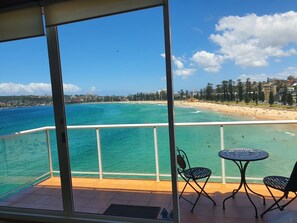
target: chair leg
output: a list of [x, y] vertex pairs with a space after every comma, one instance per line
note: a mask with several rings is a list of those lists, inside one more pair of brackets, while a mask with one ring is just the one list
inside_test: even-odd
[[199, 194], [198, 192], [198, 196], [195, 201], [192, 207], [191, 211], [192, 213], [201, 195], [201, 191]]
[[189, 184], [190, 179], [188, 179], [182, 178], [184, 179], [186, 183], [185, 186], [184, 186], [182, 191], [179, 196], [179, 199], [182, 198], [191, 204], [194, 204], [192, 202], [183, 196], [182, 196], [188, 184], [189, 185], [195, 190], [195, 187], [194, 189], [190, 183]]
[[281, 205], [280, 207], [279, 202], [286, 196], [284, 195], [280, 198], [282, 199], [276, 200], [276, 199], [272, 193], [268, 186], [266, 186], [271, 195], [275, 202], [276, 203], [274, 204], [278, 206], [279, 210], [282, 210]]
[[216, 204], [216, 203], [209, 195], [204, 189], [204, 188], [206, 185], [206, 184], [208, 181], [210, 177], [210, 175], [206, 180], [203, 186], [204, 187], [200, 187], [197, 182], [195, 182], [197, 185], [201, 190], [201, 194], [206, 197], [210, 199], [213, 203], [215, 206]]
[[[192, 213], [194, 209], [201, 195], [202, 195], [208, 198], [212, 201], [215, 206], [216, 204], [216, 203], [208, 194], [204, 189], [210, 177], [211, 176], [208, 176], [203, 186], [202, 187], [198, 184], [196, 180], [192, 179], [200, 190], [200, 193], [190, 182], [191, 178], [185, 178], [181, 173], [180, 175], [184, 180], [186, 183], [181, 192], [179, 196], [179, 199], [182, 198], [186, 200], [188, 202], [193, 205], [191, 211]], [[188, 185], [198, 194], [198, 196], [194, 203], [189, 200], [183, 196], [182, 196], [185, 190]]]
[[187, 179], [184, 179], [186, 183], [184, 187], [183, 188], [182, 192], [180, 193], [179, 197], [180, 199], [182, 195], [185, 190], [185, 189], [189, 183], [189, 180], [191, 179], [185, 180]]
[[192, 208], [191, 212], [193, 212], [194, 208], [196, 205], [201, 195], [202, 195], [208, 198], [212, 201], [215, 206], [216, 204], [216, 203], [208, 194], [204, 189], [208, 181], [210, 176], [209, 175], [202, 187], [198, 184], [196, 180], [194, 180], [195, 184], [200, 188], [200, 192], [196, 190], [194, 190], [198, 193], [198, 197], [197, 197], [195, 202]]
[[297, 195], [295, 191], [295, 197], [293, 198], [285, 204], [281, 206], [282, 210], [293, 201], [297, 198]]
[[203, 189], [202, 192], [203, 192], [202, 195], [206, 197], [212, 201], [215, 206], [216, 204], [216, 202], [211, 198], [207, 192]]
[[275, 202], [261, 214], [261, 218], [262, 217], [268, 212], [277, 208], [278, 207], [273, 208], [276, 204], [281, 211], [282, 209], [279, 205], [278, 203], [285, 197], [284, 195], [277, 200], [275, 199], [273, 195], [272, 196]]

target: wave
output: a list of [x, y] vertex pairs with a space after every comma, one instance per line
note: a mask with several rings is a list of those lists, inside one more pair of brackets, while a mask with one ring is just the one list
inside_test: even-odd
[[295, 136], [295, 134], [290, 132], [285, 132], [285, 134], [291, 136]]
[[201, 113], [201, 111], [195, 111], [190, 113], [195, 113], [196, 114]]

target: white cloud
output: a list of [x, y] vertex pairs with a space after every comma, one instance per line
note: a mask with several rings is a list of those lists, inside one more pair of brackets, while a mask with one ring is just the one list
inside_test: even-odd
[[66, 94], [70, 94], [79, 92], [81, 89], [81, 88], [76, 85], [70, 84], [63, 84], [64, 92]]
[[[14, 83], [8, 82], [10, 83], [0, 83], [0, 95], [4, 96], [9, 95], [44, 95], [46, 94], [51, 95], [51, 85], [47, 83], [38, 83], [20, 84]], [[64, 92], [66, 94], [76, 93], [77, 92], [81, 90], [78, 86], [71, 84], [63, 84]]]
[[267, 79], [268, 78], [273, 79], [271, 78], [282, 79], [287, 79], [288, 76], [293, 76], [297, 77], [297, 67], [289, 67], [287, 68], [281, 72], [272, 74], [274, 73], [266, 74], [265, 73], [259, 74], [242, 74], [236, 79], [242, 79], [240, 80], [244, 81], [248, 78], [250, 78], [251, 81], [266, 81]]
[[269, 15], [258, 16], [255, 14], [249, 14], [243, 17], [233, 16], [223, 17], [216, 26], [216, 30], [219, 34], [212, 34], [210, 37], [211, 40], [220, 46], [219, 53], [226, 59], [233, 60], [238, 65], [244, 67], [262, 67], [268, 65], [268, 58], [273, 57], [279, 58], [282, 57], [295, 55], [297, 54], [296, 49], [291, 46], [297, 43], [297, 12], [290, 11], [285, 13]]
[[184, 79], [185, 79], [194, 74], [196, 70], [195, 68], [186, 68], [184, 65], [185, 59], [182, 59], [184, 58], [172, 56], [173, 63], [174, 63], [176, 67], [177, 68], [173, 70], [174, 75], [182, 77]]
[[197, 27], [194, 27], [192, 28], [193, 30], [194, 31], [198, 33], [203, 33], [203, 30]]
[[266, 81], [269, 76], [271, 79], [271, 76], [267, 74], [261, 73], [263, 74], [242, 74], [236, 79], [242, 79], [240, 80], [244, 82], [244, 80], [245, 82], [248, 77], [252, 82], [255, 81], [257, 82], [262, 81]]
[[[188, 62], [186, 60], [186, 59], [172, 55], [172, 61], [174, 65], [173, 73], [174, 75], [182, 77], [182, 79], [185, 79], [194, 74], [196, 70], [196, 68], [189, 68], [185, 67], [184, 63]], [[165, 58], [165, 54], [163, 53], [160, 55], [164, 58]]]
[[89, 92], [90, 94], [94, 94], [95, 90], [96, 92], [96, 88], [97, 87], [93, 86], [89, 89]]
[[184, 65], [181, 58], [178, 58], [174, 56], [172, 56], [172, 59], [174, 63], [178, 69], [184, 69]]
[[196, 63], [200, 65], [205, 71], [210, 72], [218, 72], [221, 68], [221, 64], [222, 64], [224, 60], [222, 56], [211, 53], [204, 51], [198, 51], [192, 56], [192, 60]]
[[186, 68], [182, 69], [179, 69], [174, 71], [174, 74], [177, 76], [183, 76], [181, 77], [186, 78], [191, 75], [195, 73], [196, 69], [194, 68]]
[[273, 76], [277, 78], [279, 77], [278, 76], [281, 76], [279, 78], [284, 77], [282, 78], [285, 79], [289, 76], [293, 76], [297, 77], [297, 67], [287, 67], [285, 70], [278, 74], [279, 75], [277, 76]]

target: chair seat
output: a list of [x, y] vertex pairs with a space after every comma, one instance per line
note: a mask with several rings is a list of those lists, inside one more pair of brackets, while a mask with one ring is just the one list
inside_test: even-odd
[[201, 167], [197, 167], [189, 169], [188, 169], [183, 172], [184, 176], [187, 178], [191, 178], [198, 179], [205, 178], [211, 175], [211, 170], [207, 168]]
[[[216, 203], [207, 193], [204, 189], [209, 179], [211, 174], [211, 170], [207, 168], [201, 167], [191, 167], [187, 156], [185, 152], [177, 147], [177, 153], [176, 160], [178, 165], [177, 170], [179, 174], [183, 179], [186, 182], [178, 198], [182, 198], [191, 204], [192, 204], [192, 208], [191, 211], [192, 213], [201, 195], [207, 198], [212, 201], [213, 204], [216, 205]], [[187, 197], [183, 196], [182, 196], [187, 186], [190, 186], [197, 194], [198, 195], [194, 203], [192, 200], [187, 199]], [[204, 182], [199, 182], [198, 184], [198, 180], [204, 178], [205, 178]]]
[[[274, 201], [274, 203], [261, 214], [261, 218], [262, 217], [268, 212], [278, 208], [281, 211], [293, 201], [297, 198], [297, 162], [295, 162], [295, 164], [290, 176], [290, 178], [285, 177], [281, 176], [268, 176], [263, 179], [263, 181]], [[281, 191], [284, 193], [280, 198], [276, 199], [271, 190], [269, 189], [270, 187]], [[292, 192], [296, 195], [292, 198], [288, 198], [288, 193]], [[286, 201], [284, 205], [279, 203], [285, 198], [289, 200], [290, 201]]]
[[282, 191], [284, 191], [287, 184], [289, 180], [289, 178], [280, 176], [268, 176], [263, 179], [264, 184], [275, 189]]

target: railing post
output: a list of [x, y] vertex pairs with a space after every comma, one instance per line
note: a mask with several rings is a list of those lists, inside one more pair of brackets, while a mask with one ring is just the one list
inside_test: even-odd
[[[220, 138], [221, 146], [221, 150], [224, 150], [224, 129], [222, 124], [220, 127]], [[226, 182], [225, 167], [225, 161], [222, 157], [221, 161], [222, 169], [222, 183], [225, 184]]]
[[51, 152], [50, 137], [49, 131], [50, 130], [46, 129], [46, 138], [47, 144], [48, 154], [49, 164], [50, 176], [53, 177], [53, 170], [52, 159]]
[[160, 180], [159, 164], [158, 151], [158, 145], [157, 134], [157, 130], [155, 126], [154, 129], [154, 140], [155, 156], [156, 172], [156, 181], [159, 182]]
[[99, 128], [96, 128], [96, 134], [97, 144], [98, 160], [99, 175], [100, 179], [103, 179], [102, 163], [101, 145], [100, 136]]

